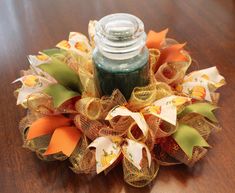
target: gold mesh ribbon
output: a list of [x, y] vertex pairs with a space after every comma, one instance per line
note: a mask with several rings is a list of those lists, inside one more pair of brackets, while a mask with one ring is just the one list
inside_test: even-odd
[[156, 143], [157, 139], [166, 137], [171, 135], [176, 131], [177, 127], [177, 126], [172, 125], [168, 123], [153, 115], [149, 115], [145, 117], [147, 123], [149, 127], [149, 132], [146, 140], [145, 143], [148, 147], [150, 151], [153, 150], [154, 146]]
[[142, 166], [141, 170], [140, 170], [133, 165], [129, 160], [124, 157], [123, 160], [123, 168], [124, 178], [125, 182], [126, 182], [132, 186], [137, 187], [143, 187], [150, 183], [156, 176], [158, 172], [159, 168], [159, 165], [153, 160], [152, 160], [150, 168], [149, 169], [148, 162], [146, 156], [144, 156], [142, 160]]
[[165, 82], [166, 83], [170, 85], [175, 85], [181, 82], [182, 82], [183, 79], [185, 75], [186, 71], [191, 64], [191, 58], [189, 54], [185, 53], [184, 54], [188, 60], [187, 62], [179, 62], [165, 63], [161, 65], [155, 74], [155, 77], [157, 81]]
[[97, 21], [95, 20], [90, 20], [88, 26], [88, 31], [90, 42], [90, 43], [93, 49], [95, 47], [95, 43], [94, 39], [95, 35], [95, 27], [97, 23]]
[[73, 51], [69, 50], [66, 51], [66, 52], [54, 54], [53, 57], [58, 59], [62, 61], [67, 64], [68, 68], [69, 67], [79, 75], [83, 87], [83, 91], [82, 96], [84, 97], [88, 96], [93, 97], [99, 97], [99, 94], [94, 76], [94, 69], [90, 54], [86, 54], [82, 55], [78, 54]]
[[[75, 116], [74, 120], [75, 124], [89, 139], [93, 140], [99, 136], [99, 135], [103, 135], [109, 133], [109, 134], [113, 133], [115, 135], [120, 135], [120, 133], [124, 132], [124, 126], [122, 122], [119, 122], [120, 123], [115, 126], [115, 128], [111, 128], [107, 126], [104, 120], [110, 110], [114, 107], [118, 105], [122, 105], [126, 103], [126, 101], [124, 97], [119, 90], [115, 90], [110, 97], [103, 96], [100, 100], [99, 98], [95, 98], [89, 97], [81, 99], [76, 103], [76, 109], [80, 114], [76, 116]], [[98, 121], [97, 119], [101, 120], [103, 121]], [[121, 119], [121, 121], [125, 120]]]
[[108, 96], [104, 96], [100, 98], [89, 97], [83, 98], [77, 101], [75, 105], [76, 111], [92, 120], [102, 119], [106, 119], [105, 118], [110, 110], [114, 107], [118, 105], [124, 105], [126, 102], [125, 98], [119, 90], [114, 90], [111, 96], [107, 97]]
[[130, 139], [137, 141], [140, 141], [145, 142], [146, 138], [143, 133], [139, 127], [136, 122], [134, 122], [131, 124], [130, 125], [127, 131], [128, 131], [127, 133], [127, 137]]
[[177, 125], [175, 126], [165, 121], [160, 119], [157, 117], [153, 115], [149, 115], [146, 119], [147, 124], [149, 125], [150, 131], [155, 134], [155, 138], [161, 138], [166, 137], [171, 135], [176, 131], [177, 127]]
[[221, 127], [216, 123], [212, 123], [206, 119], [201, 115], [194, 113], [190, 113], [181, 118], [179, 121], [188, 125], [196, 129], [200, 134], [203, 138], [207, 140], [213, 130], [216, 131], [222, 130], [221, 129]]
[[164, 97], [169, 96], [173, 94], [173, 92], [169, 86], [167, 84], [159, 82], [157, 82], [144, 87], [135, 87], [128, 102], [128, 108], [132, 110], [133, 111], [137, 111], [149, 105], [155, 101]]
[[94, 72], [92, 60], [88, 57], [78, 55], [70, 51], [68, 51], [63, 61], [72, 69], [76, 72], [77, 72], [80, 78], [83, 88], [83, 94], [82, 92], [83, 97], [89, 96], [92, 97], [98, 97], [99, 95], [99, 94], [95, 80], [94, 76]]
[[54, 113], [54, 110], [52, 98], [47, 95], [43, 93], [36, 93], [29, 95], [27, 98], [27, 106], [29, 110], [35, 113], [39, 113], [43, 115], [49, 115]]
[[110, 126], [112, 127], [105, 127], [99, 130], [99, 135], [102, 136], [120, 136], [120, 137], [127, 134], [128, 128], [133, 124], [134, 120], [130, 117], [115, 117], [111, 120], [110, 121]]
[[44, 116], [48, 115], [59, 114], [63, 113], [72, 114], [76, 113], [76, 112], [74, 108], [74, 100], [76, 100], [76, 98], [73, 98], [67, 101], [57, 108], [54, 108], [53, 104], [53, 100], [50, 96], [43, 93], [33, 93], [27, 97], [27, 106], [29, 110], [35, 114], [40, 114]]
[[93, 140], [99, 136], [99, 132], [102, 128], [107, 127], [105, 124], [105, 123], [95, 120], [91, 120], [85, 116], [81, 114], [77, 115], [76, 115], [74, 119], [74, 122], [76, 126], [77, 127], [83, 132], [85, 136], [92, 140]]
[[73, 51], [69, 50], [66, 50], [66, 52], [61, 52], [54, 54], [53, 53], [53, 57], [59, 60], [60, 60], [65, 63], [74, 71], [78, 73], [79, 73], [79, 69], [81, 69], [88, 72], [89, 73], [93, 74], [94, 71], [92, 62], [90, 54], [83, 54], [85, 55], [78, 54]]
[[72, 154], [69, 159], [72, 165], [71, 169], [76, 173], [83, 173], [88, 174], [95, 175], [96, 171], [96, 166], [95, 151], [94, 149], [92, 150], [88, 148], [88, 142], [85, 136], [83, 136], [79, 143]]
[[160, 51], [157, 49], [149, 49], [149, 56], [150, 72], [150, 81], [151, 83], [155, 83], [156, 81], [154, 74], [154, 72], [156, 72], [157, 67], [156, 65], [158, 60], [160, 56]]
[[101, 100], [97, 98], [87, 97], [85, 98], [83, 98], [77, 101], [75, 105], [75, 109], [82, 114], [92, 120], [95, 120], [100, 118], [102, 111], [102, 107]]
[[100, 95], [98, 91], [94, 76], [95, 75], [81, 68], [78, 71], [79, 76], [82, 84], [83, 86], [84, 91], [83, 91], [82, 95], [83, 99], [85, 97], [99, 97]]
[[101, 99], [102, 106], [103, 110], [102, 114], [101, 119], [105, 119], [105, 118], [111, 109], [116, 106], [121, 105], [125, 105], [127, 102], [125, 98], [121, 92], [117, 89], [115, 90], [114, 90], [111, 96], [103, 96]]
[[219, 101], [220, 95], [220, 93], [212, 92], [211, 95], [212, 103], [215, 105], [217, 105]]

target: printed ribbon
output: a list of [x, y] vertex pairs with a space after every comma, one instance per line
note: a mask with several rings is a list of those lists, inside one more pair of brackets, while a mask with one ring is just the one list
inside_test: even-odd
[[34, 93], [40, 92], [42, 91], [51, 84], [54, 84], [54, 81], [51, 81], [41, 76], [35, 75], [26, 75], [19, 78], [12, 82], [15, 83], [20, 81], [22, 84], [21, 89], [20, 87], [17, 91], [18, 94], [17, 99], [17, 105], [25, 105], [27, 101], [28, 96], [29, 96]]
[[57, 47], [62, 49], [75, 51], [76, 52], [80, 55], [87, 55], [90, 51], [91, 53], [91, 47], [89, 43], [89, 41], [86, 36], [80, 33], [76, 32], [70, 32], [69, 36], [69, 40], [64, 40], [60, 42], [56, 45]]
[[116, 107], [115, 107], [110, 111], [105, 119], [108, 120], [110, 120], [117, 116], [129, 116], [134, 119], [134, 120], [142, 132], [144, 136], [148, 136], [147, 135], [149, 129], [147, 124], [142, 113], [136, 112], [132, 112], [125, 107], [123, 106], [118, 106]]
[[176, 87], [177, 91], [182, 92], [188, 95], [193, 98], [194, 98], [198, 100], [206, 100], [211, 102], [212, 101], [211, 94], [218, 88], [224, 85], [225, 81], [224, 77], [220, 75], [216, 67], [212, 67], [205, 69], [201, 70], [192, 72], [184, 77], [183, 83], [179, 85]]
[[191, 101], [191, 99], [187, 97], [183, 97], [174, 95], [170, 96], [168, 96], [156, 101], [151, 105], [143, 109], [142, 111], [144, 115], [151, 114], [160, 118], [168, 122], [173, 125], [176, 125], [177, 119], [177, 107], [178, 107], [185, 104], [186, 103]]
[[113, 164], [116, 161], [120, 155], [122, 153], [126, 159], [128, 159], [134, 166], [140, 170], [141, 170], [141, 161], [143, 158], [143, 148], [146, 152], [147, 154], [148, 164], [149, 168], [151, 164], [151, 155], [149, 150], [145, 144], [128, 139], [124, 139], [126, 143], [123, 143], [123, 139], [120, 137], [98, 137], [88, 146], [89, 148], [94, 147], [96, 148], [96, 166], [97, 174], [103, 171]]
[[[75, 32], [71, 32], [69, 35], [69, 40], [64, 40], [58, 43], [56, 46], [61, 49], [72, 53], [74, 52], [77, 54], [72, 54], [76, 56], [74, 61], [73, 62], [69, 62], [70, 67], [75, 70], [78, 74], [80, 78], [82, 86], [83, 86], [83, 96], [85, 97], [89, 96], [90, 97], [99, 97], [99, 93], [97, 88], [96, 85], [94, 76], [93, 63], [91, 59], [92, 45], [94, 48], [94, 30], [96, 22], [97, 21], [91, 21], [89, 24], [89, 28], [88, 28], [90, 39], [90, 43], [86, 36], [80, 33]], [[71, 57], [68, 59], [71, 60]]]
[[[30, 95], [34, 93], [44, 92], [53, 98], [54, 107], [56, 108], [60, 106], [65, 102], [70, 99], [76, 96], [79, 96], [82, 88], [80, 81], [79, 76], [74, 72], [64, 63], [60, 61], [55, 58], [49, 58], [49, 56], [44, 54], [36, 56], [29, 56], [31, 64], [34, 68], [38, 74], [43, 74], [39, 75], [33, 73], [33, 75], [27, 75], [20, 78], [14, 81], [13, 83], [20, 81], [22, 82], [22, 87], [18, 91], [18, 95], [17, 104], [24, 104], [27, 100]], [[51, 50], [44, 52], [49, 55], [53, 53], [57, 53], [59, 49], [51, 51]]]

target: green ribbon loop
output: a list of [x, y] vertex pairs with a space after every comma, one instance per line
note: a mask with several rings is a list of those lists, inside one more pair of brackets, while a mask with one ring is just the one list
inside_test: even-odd
[[45, 88], [43, 92], [49, 95], [53, 98], [53, 104], [56, 108], [63, 104], [66, 101], [72, 98], [80, 95], [79, 93], [68, 89], [63, 86], [59, 84], [52, 84], [54, 85], [50, 85], [46, 88]]
[[68, 51], [56, 48], [51, 48], [53, 49], [47, 49], [42, 51], [42, 53], [50, 57], [54, 56], [56, 54], [64, 54]]
[[71, 69], [63, 62], [53, 57], [51, 57], [51, 61], [50, 62], [41, 64], [39, 67], [41, 69], [49, 74], [58, 81], [58, 83], [64, 86], [65, 87], [77, 92], [81, 93], [82, 91], [82, 86], [79, 75]]
[[197, 130], [192, 127], [189, 126], [181, 123], [179, 123], [177, 130], [172, 136], [177, 143], [189, 158], [191, 158], [193, 153], [193, 149], [195, 146], [202, 147], [209, 147], [209, 145], [205, 140], [199, 133]]
[[213, 122], [218, 122], [215, 116], [212, 111], [217, 108], [219, 108], [209, 103], [195, 103], [190, 105], [189, 105], [185, 107], [183, 111], [178, 115], [183, 116], [189, 113], [196, 113], [201, 115], [207, 118]]

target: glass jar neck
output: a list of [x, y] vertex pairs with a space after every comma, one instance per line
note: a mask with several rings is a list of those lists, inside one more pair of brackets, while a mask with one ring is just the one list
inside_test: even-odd
[[146, 40], [146, 34], [144, 30], [144, 25], [142, 21], [138, 18], [132, 15], [128, 14], [120, 13], [108, 15], [104, 17], [97, 23], [96, 28], [95, 38], [96, 46], [100, 53], [106, 57], [113, 60], [123, 60], [135, 57], [137, 55], [138, 55], [145, 46]]

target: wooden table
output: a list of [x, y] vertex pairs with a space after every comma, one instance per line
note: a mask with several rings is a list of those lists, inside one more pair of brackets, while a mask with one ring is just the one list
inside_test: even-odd
[[[63, 193], [77, 192], [116, 193], [123, 192], [186, 193], [231, 193], [235, 191], [235, 150], [234, 146], [235, 136], [235, 38], [235, 2], [231, 0], [147, 0], [143, 1], [131, 0], [122, 1], [108, 0], [39, 0], [0, 0], [0, 76], [1, 80], [0, 89], [1, 114], [0, 131], [0, 193]], [[102, 174], [90, 179], [83, 175], [75, 175], [68, 167], [68, 163], [46, 163], [38, 160], [34, 154], [21, 147], [22, 142], [18, 127], [18, 123], [25, 113], [23, 109], [15, 106], [16, 101], [13, 95], [14, 88], [10, 83], [19, 76], [19, 71], [28, 67], [26, 56], [30, 54], [34, 54], [43, 49], [52, 47], [61, 40], [67, 39], [69, 31], [79, 31], [87, 34], [87, 22], [92, 19], [98, 19], [105, 15], [116, 12], [126, 12], [136, 15], [144, 21], [146, 30], [153, 29], [157, 31], [169, 27], [170, 29], [169, 36], [183, 42], [188, 42], [187, 47], [191, 54], [199, 63], [202, 68], [216, 65], [220, 71], [226, 78], [228, 85], [220, 89], [221, 95], [220, 106], [217, 115], [223, 128], [222, 132], [212, 135], [208, 142], [214, 147], [209, 152], [206, 157], [191, 169], [185, 166], [169, 167], [162, 167], [156, 179], [150, 186], [139, 189], [133, 188], [123, 182], [121, 167], [114, 168], [106, 177]]]

